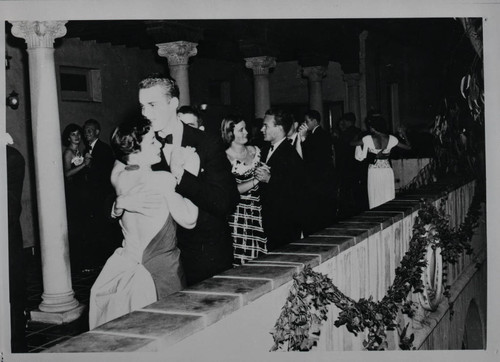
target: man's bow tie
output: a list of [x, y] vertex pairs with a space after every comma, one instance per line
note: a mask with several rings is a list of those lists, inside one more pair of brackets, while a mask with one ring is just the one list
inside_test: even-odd
[[165, 135], [167, 136], [165, 137], [161, 137], [159, 133], [160, 132], [156, 132], [156, 138], [162, 145], [163, 147], [166, 144], [172, 144], [172, 134]]

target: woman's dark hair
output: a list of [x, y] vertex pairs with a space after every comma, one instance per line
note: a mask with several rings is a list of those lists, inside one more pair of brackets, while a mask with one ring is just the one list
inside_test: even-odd
[[129, 154], [141, 151], [141, 143], [144, 135], [148, 133], [151, 128], [151, 122], [145, 118], [137, 117], [123, 122], [116, 128], [111, 137], [111, 144], [116, 158], [122, 162], [127, 163]]
[[378, 115], [374, 115], [372, 116], [367, 118], [367, 126], [372, 128], [379, 132], [383, 133], [387, 133], [388, 132], [387, 127], [387, 122], [382, 116]]
[[67, 125], [63, 131], [61, 138], [62, 140], [62, 144], [66, 147], [70, 145], [69, 137], [72, 132], [79, 131], [81, 136], [83, 135], [83, 129], [79, 125], [72, 123], [68, 125]]

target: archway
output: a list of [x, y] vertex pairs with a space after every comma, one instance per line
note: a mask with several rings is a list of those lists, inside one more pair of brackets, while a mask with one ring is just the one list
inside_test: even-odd
[[464, 333], [462, 341], [462, 349], [468, 349], [472, 350], [479, 349], [485, 349], [486, 345], [484, 329], [483, 325], [477, 304], [473, 299], [470, 303], [467, 313], [465, 321], [464, 329]]

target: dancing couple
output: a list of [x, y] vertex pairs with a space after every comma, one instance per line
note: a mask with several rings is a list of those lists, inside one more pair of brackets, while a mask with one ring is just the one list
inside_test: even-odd
[[89, 325], [90, 329], [150, 304], [190, 285], [219, 273], [232, 266], [232, 250], [230, 233], [226, 218], [234, 209], [240, 197], [222, 143], [207, 133], [184, 125], [177, 117], [176, 111], [179, 104], [179, 90], [173, 79], [154, 74], [139, 83], [139, 100], [144, 118], [132, 120], [121, 124], [113, 133], [112, 144], [117, 160], [111, 175], [111, 181], [118, 195], [110, 212], [115, 218], [119, 216], [124, 238], [123, 243], [108, 260], [92, 288], [89, 309]]

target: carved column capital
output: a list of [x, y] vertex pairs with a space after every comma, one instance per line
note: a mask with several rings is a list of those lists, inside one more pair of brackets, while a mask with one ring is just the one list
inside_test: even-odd
[[327, 66], [311, 66], [309, 67], [303, 67], [302, 70], [302, 75], [307, 78], [311, 81], [321, 81], [325, 76], [326, 78], [327, 70]]
[[12, 34], [17, 37], [25, 39], [29, 49], [34, 48], [52, 48], [54, 43], [55, 39], [64, 36], [67, 30], [65, 25], [68, 21], [11, 21], [12, 25]]
[[344, 74], [343, 76], [343, 80], [348, 83], [349, 86], [357, 86], [360, 79], [361, 78], [359, 73], [351, 73], [349, 74]]
[[158, 48], [158, 54], [162, 57], [166, 57], [168, 61], [169, 65], [184, 65], [188, 64], [189, 57], [197, 55], [197, 43], [190, 42], [184, 41], [174, 41], [176, 42], [171, 42], [156, 44]]
[[245, 65], [246, 67], [253, 70], [254, 75], [268, 74], [270, 68], [276, 67], [276, 58], [269, 56], [261, 56], [257, 57], [244, 58], [246, 62]]

